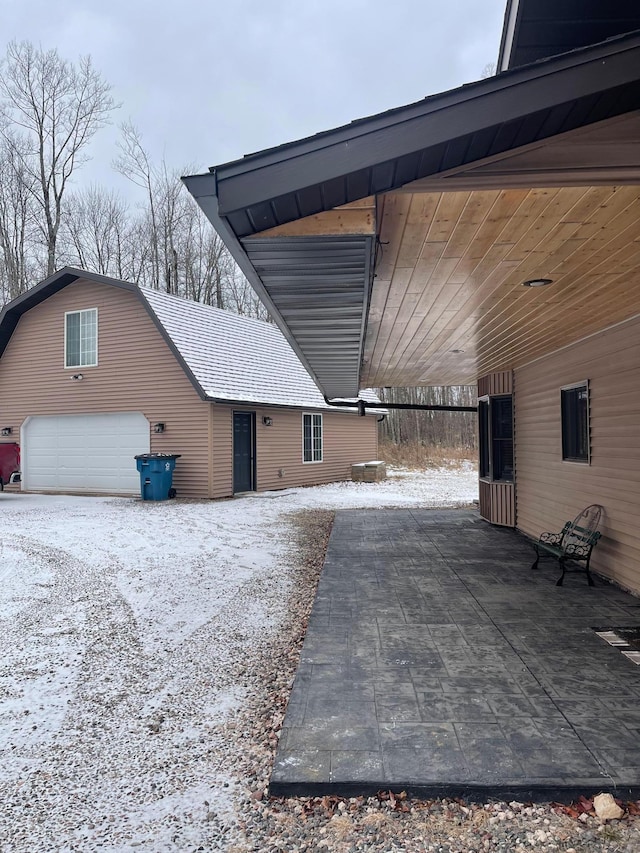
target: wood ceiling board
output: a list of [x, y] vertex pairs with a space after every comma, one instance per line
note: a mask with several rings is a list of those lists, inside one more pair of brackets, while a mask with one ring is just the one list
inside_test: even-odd
[[[549, 191], [533, 189], [523, 197], [521, 190], [508, 207], [515, 225], [503, 216], [490, 219], [498, 197], [505, 206], [509, 196], [480, 194], [476, 204], [470, 202], [473, 194], [455, 193], [447, 206], [439, 204], [432, 220], [424, 223], [428, 233], [449, 234], [448, 241], [425, 242], [410, 279], [405, 268], [395, 270], [390, 285], [385, 285], [384, 304], [390, 307], [375, 319], [375, 343], [366, 340], [363, 381], [403, 385], [457, 383], [468, 380], [470, 366], [475, 359], [476, 376], [485, 371], [514, 367], [640, 311], [640, 240], [640, 192], [637, 188], [569, 187]], [[446, 258], [451, 241], [457, 241], [456, 228], [465, 229], [468, 242], [466, 259]], [[521, 281], [548, 273], [556, 282], [546, 289], [522, 288]], [[488, 246], [482, 231], [486, 225], [495, 241], [509, 234], [518, 236], [515, 245], [494, 242]], [[414, 220], [410, 256], [414, 256], [419, 239], [417, 225]], [[473, 221], [474, 212], [484, 211], [484, 222]], [[484, 253], [473, 268], [469, 262], [473, 255]], [[372, 305], [379, 301], [374, 281]], [[396, 223], [395, 234], [402, 235], [405, 231]], [[451, 353], [450, 349], [462, 349], [464, 353]], [[403, 257], [400, 246], [395, 257]]]
[[368, 197], [359, 201], [338, 207], [333, 210], [320, 213], [293, 221], [261, 232], [261, 237], [307, 236], [356, 234], [373, 235], [376, 229], [376, 205], [374, 197]]
[[[423, 328], [424, 334], [428, 335], [432, 338], [438, 333], [437, 320], [432, 309], [437, 297], [442, 302], [442, 298], [435, 290], [431, 290], [431, 298], [426, 305], [420, 307], [424, 309], [417, 316], [417, 321]], [[497, 251], [498, 259], [504, 257], [505, 252], [509, 250], [508, 244], [506, 247], [490, 247], [489, 251]], [[473, 249], [469, 250], [474, 254], [481, 255], [489, 244], [488, 242], [478, 241], [481, 247], [479, 251]], [[500, 218], [494, 216], [494, 221], [492, 221], [492, 237], [502, 231], [501, 223], [497, 228], [495, 220]], [[511, 210], [519, 206], [513, 202], [520, 202], [523, 194], [517, 193], [514, 198], [512, 194], [511, 201], [512, 203]], [[403, 337], [406, 342], [413, 337], [412, 332], [416, 332], [410, 326], [405, 331]], [[450, 303], [452, 298], [451, 291], [445, 291], [445, 308]], [[503, 194], [493, 193], [494, 197], [499, 195], [501, 204], [504, 203], [506, 196]], [[464, 194], [465, 199], [464, 203], [467, 204], [469, 194]], [[436, 244], [436, 249], [440, 250], [443, 244]], [[459, 195], [458, 201], [459, 205], [463, 198]], [[423, 346], [425, 342], [421, 340], [418, 346]], [[470, 292], [467, 296], [472, 298], [474, 294]], [[466, 296], [460, 296], [463, 300], [467, 298]], [[482, 280], [486, 277], [483, 271]], [[373, 359], [371, 361], [372, 365], [375, 363]], [[474, 268], [478, 266], [477, 262]], [[436, 332], [433, 331], [435, 326]]]
[[402, 234], [402, 238], [398, 253], [395, 259], [395, 268], [408, 267], [413, 268], [417, 260], [421, 255], [427, 232], [436, 214], [439, 200], [437, 196], [420, 194], [410, 197], [410, 204]]
[[[575, 315], [580, 317], [578, 336], [567, 336], [565, 329], [560, 324], [548, 324], [540, 327], [540, 323], [534, 326], [524, 321], [514, 325], [510, 338], [500, 342], [500, 346], [492, 349], [487, 357], [494, 363], [499, 362], [507, 356], [515, 368], [579, 338], [595, 332], [602, 327], [602, 309], [593, 305], [593, 296], [598, 294], [590, 294], [571, 298]], [[628, 300], [628, 286], [625, 281], [623, 287], [602, 282], [599, 291], [605, 302], [610, 306], [606, 316], [607, 324], [614, 324], [628, 318], [630, 309], [636, 312], [640, 307], [640, 303], [637, 298], [631, 306]], [[484, 356], [480, 355], [478, 360], [482, 362]], [[555, 303], [557, 313], [559, 303]]]

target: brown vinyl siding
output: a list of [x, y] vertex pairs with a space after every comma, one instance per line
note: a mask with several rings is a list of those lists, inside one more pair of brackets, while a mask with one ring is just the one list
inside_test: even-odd
[[[213, 404], [214, 433], [213, 454], [214, 479], [212, 497], [224, 497], [233, 493], [233, 452], [232, 417], [233, 411], [252, 411], [256, 413], [256, 486], [259, 491], [325, 483], [350, 478], [352, 464], [376, 459], [378, 450], [377, 435], [377, 418], [373, 416], [360, 417], [348, 413], [323, 411], [323, 462], [302, 463], [302, 410], [241, 407], [230, 407]], [[272, 417], [272, 426], [266, 426], [261, 422], [264, 416]]]
[[[542, 530], [557, 530], [589, 503], [601, 503], [605, 510], [603, 537], [593, 554], [592, 567], [626, 587], [640, 592], [640, 382], [640, 317], [598, 334], [520, 369], [515, 372], [515, 445], [517, 480], [517, 527], [536, 538]], [[563, 461], [560, 406], [560, 388], [584, 380], [589, 380], [591, 464]]]
[[478, 381], [478, 397], [494, 395], [508, 394], [512, 393], [512, 371], [503, 371], [501, 372], [492, 373], [482, 377]]
[[[164, 422], [167, 430], [162, 434], [151, 433], [151, 451], [182, 453], [176, 465], [174, 483], [180, 497], [209, 498], [209, 452], [208, 405], [202, 401], [135, 294], [115, 287], [79, 282], [66, 287], [23, 315], [0, 361], [0, 420], [13, 428], [15, 437], [27, 416], [82, 414], [136, 411], [143, 413], [150, 423]], [[64, 368], [64, 312], [98, 308], [98, 366], [75, 369]], [[85, 379], [72, 383], [70, 376], [81, 371]]]
[[481, 516], [493, 524], [511, 527], [515, 526], [514, 483], [494, 482], [480, 479], [479, 484], [479, 508]]
[[212, 482], [211, 497], [216, 498], [227, 497], [233, 494], [233, 421], [232, 416], [233, 408], [213, 404], [209, 406], [212, 412], [213, 432], [212, 459]]
[[[495, 481], [488, 478], [480, 478], [479, 485], [479, 509], [481, 516], [493, 524], [512, 527], [516, 525], [515, 512], [515, 482]], [[478, 379], [478, 398], [513, 394], [513, 375], [511, 371], [502, 371], [489, 374]], [[491, 434], [487, 438], [491, 446]]]

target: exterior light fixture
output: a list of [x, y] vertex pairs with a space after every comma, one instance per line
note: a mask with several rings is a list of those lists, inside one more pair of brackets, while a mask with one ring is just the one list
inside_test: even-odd
[[163, 422], [159, 422], [154, 424], [153, 429], [154, 429], [154, 433], [164, 433], [165, 429], [165, 423]]
[[266, 426], [272, 426], [273, 423], [273, 419], [269, 416], [263, 416], [262, 419], [262, 423]]
[[1, 434], [4, 436], [13, 434], [12, 433], [12, 428], [10, 427], [5, 427], [1, 429]]
[[544, 278], [536, 278], [538, 279], [533, 279], [522, 282], [522, 285], [526, 287], [540, 287], [548, 285], [554, 282], [552, 279]]
[[82, 373], [72, 374], [71, 379], [73, 381], [79, 381], [83, 380], [84, 377]]

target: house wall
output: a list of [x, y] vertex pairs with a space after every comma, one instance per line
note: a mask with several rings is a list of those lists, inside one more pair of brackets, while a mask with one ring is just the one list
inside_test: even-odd
[[[101, 413], [128, 411], [141, 411], [151, 424], [160, 421], [166, 423], [166, 433], [151, 433], [151, 450], [155, 452], [176, 452], [182, 454], [176, 465], [174, 483], [179, 495], [184, 497], [205, 498], [209, 496], [210, 463], [209, 404], [202, 401], [135, 294], [115, 287], [80, 282], [68, 286], [23, 315], [0, 361], [0, 420], [3, 425], [11, 425], [17, 437], [22, 423], [28, 416]], [[64, 312], [98, 307], [98, 366], [82, 368], [83, 382], [71, 382], [70, 377], [78, 369], [64, 369]]]
[[[556, 531], [590, 502], [602, 504], [605, 510], [603, 537], [593, 553], [592, 567], [630, 589], [640, 593], [640, 408], [640, 317], [600, 333], [516, 371], [514, 376], [517, 527], [535, 538], [544, 530]], [[562, 461], [560, 399], [560, 387], [589, 379], [590, 391], [591, 461], [588, 465]]]
[[[479, 477], [479, 509], [481, 516], [493, 524], [504, 526], [514, 527], [516, 523], [515, 516], [515, 482], [494, 481], [489, 477]], [[478, 379], [478, 398], [504, 395], [513, 393], [513, 375], [511, 371], [503, 371], [489, 374]], [[488, 435], [489, 446], [492, 440]]]
[[[324, 483], [350, 478], [352, 464], [376, 459], [378, 450], [377, 418], [373, 416], [360, 417], [344, 412], [323, 412], [323, 461], [319, 463], [302, 463], [302, 411], [264, 408], [230, 407], [212, 404], [213, 444], [212, 497], [224, 497], [233, 493], [233, 446], [232, 419], [233, 411], [256, 411], [256, 449], [257, 487], [258, 491]], [[268, 427], [262, 423], [263, 416], [270, 416], [274, 422]]]

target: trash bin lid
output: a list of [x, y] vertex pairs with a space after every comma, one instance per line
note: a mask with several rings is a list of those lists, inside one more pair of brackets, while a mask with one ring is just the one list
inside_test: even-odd
[[140, 459], [147, 460], [145, 459], [161, 458], [176, 459], [181, 457], [181, 454], [177, 454], [160, 452], [153, 453], [145, 453], [137, 455], [134, 457], [136, 460]]

